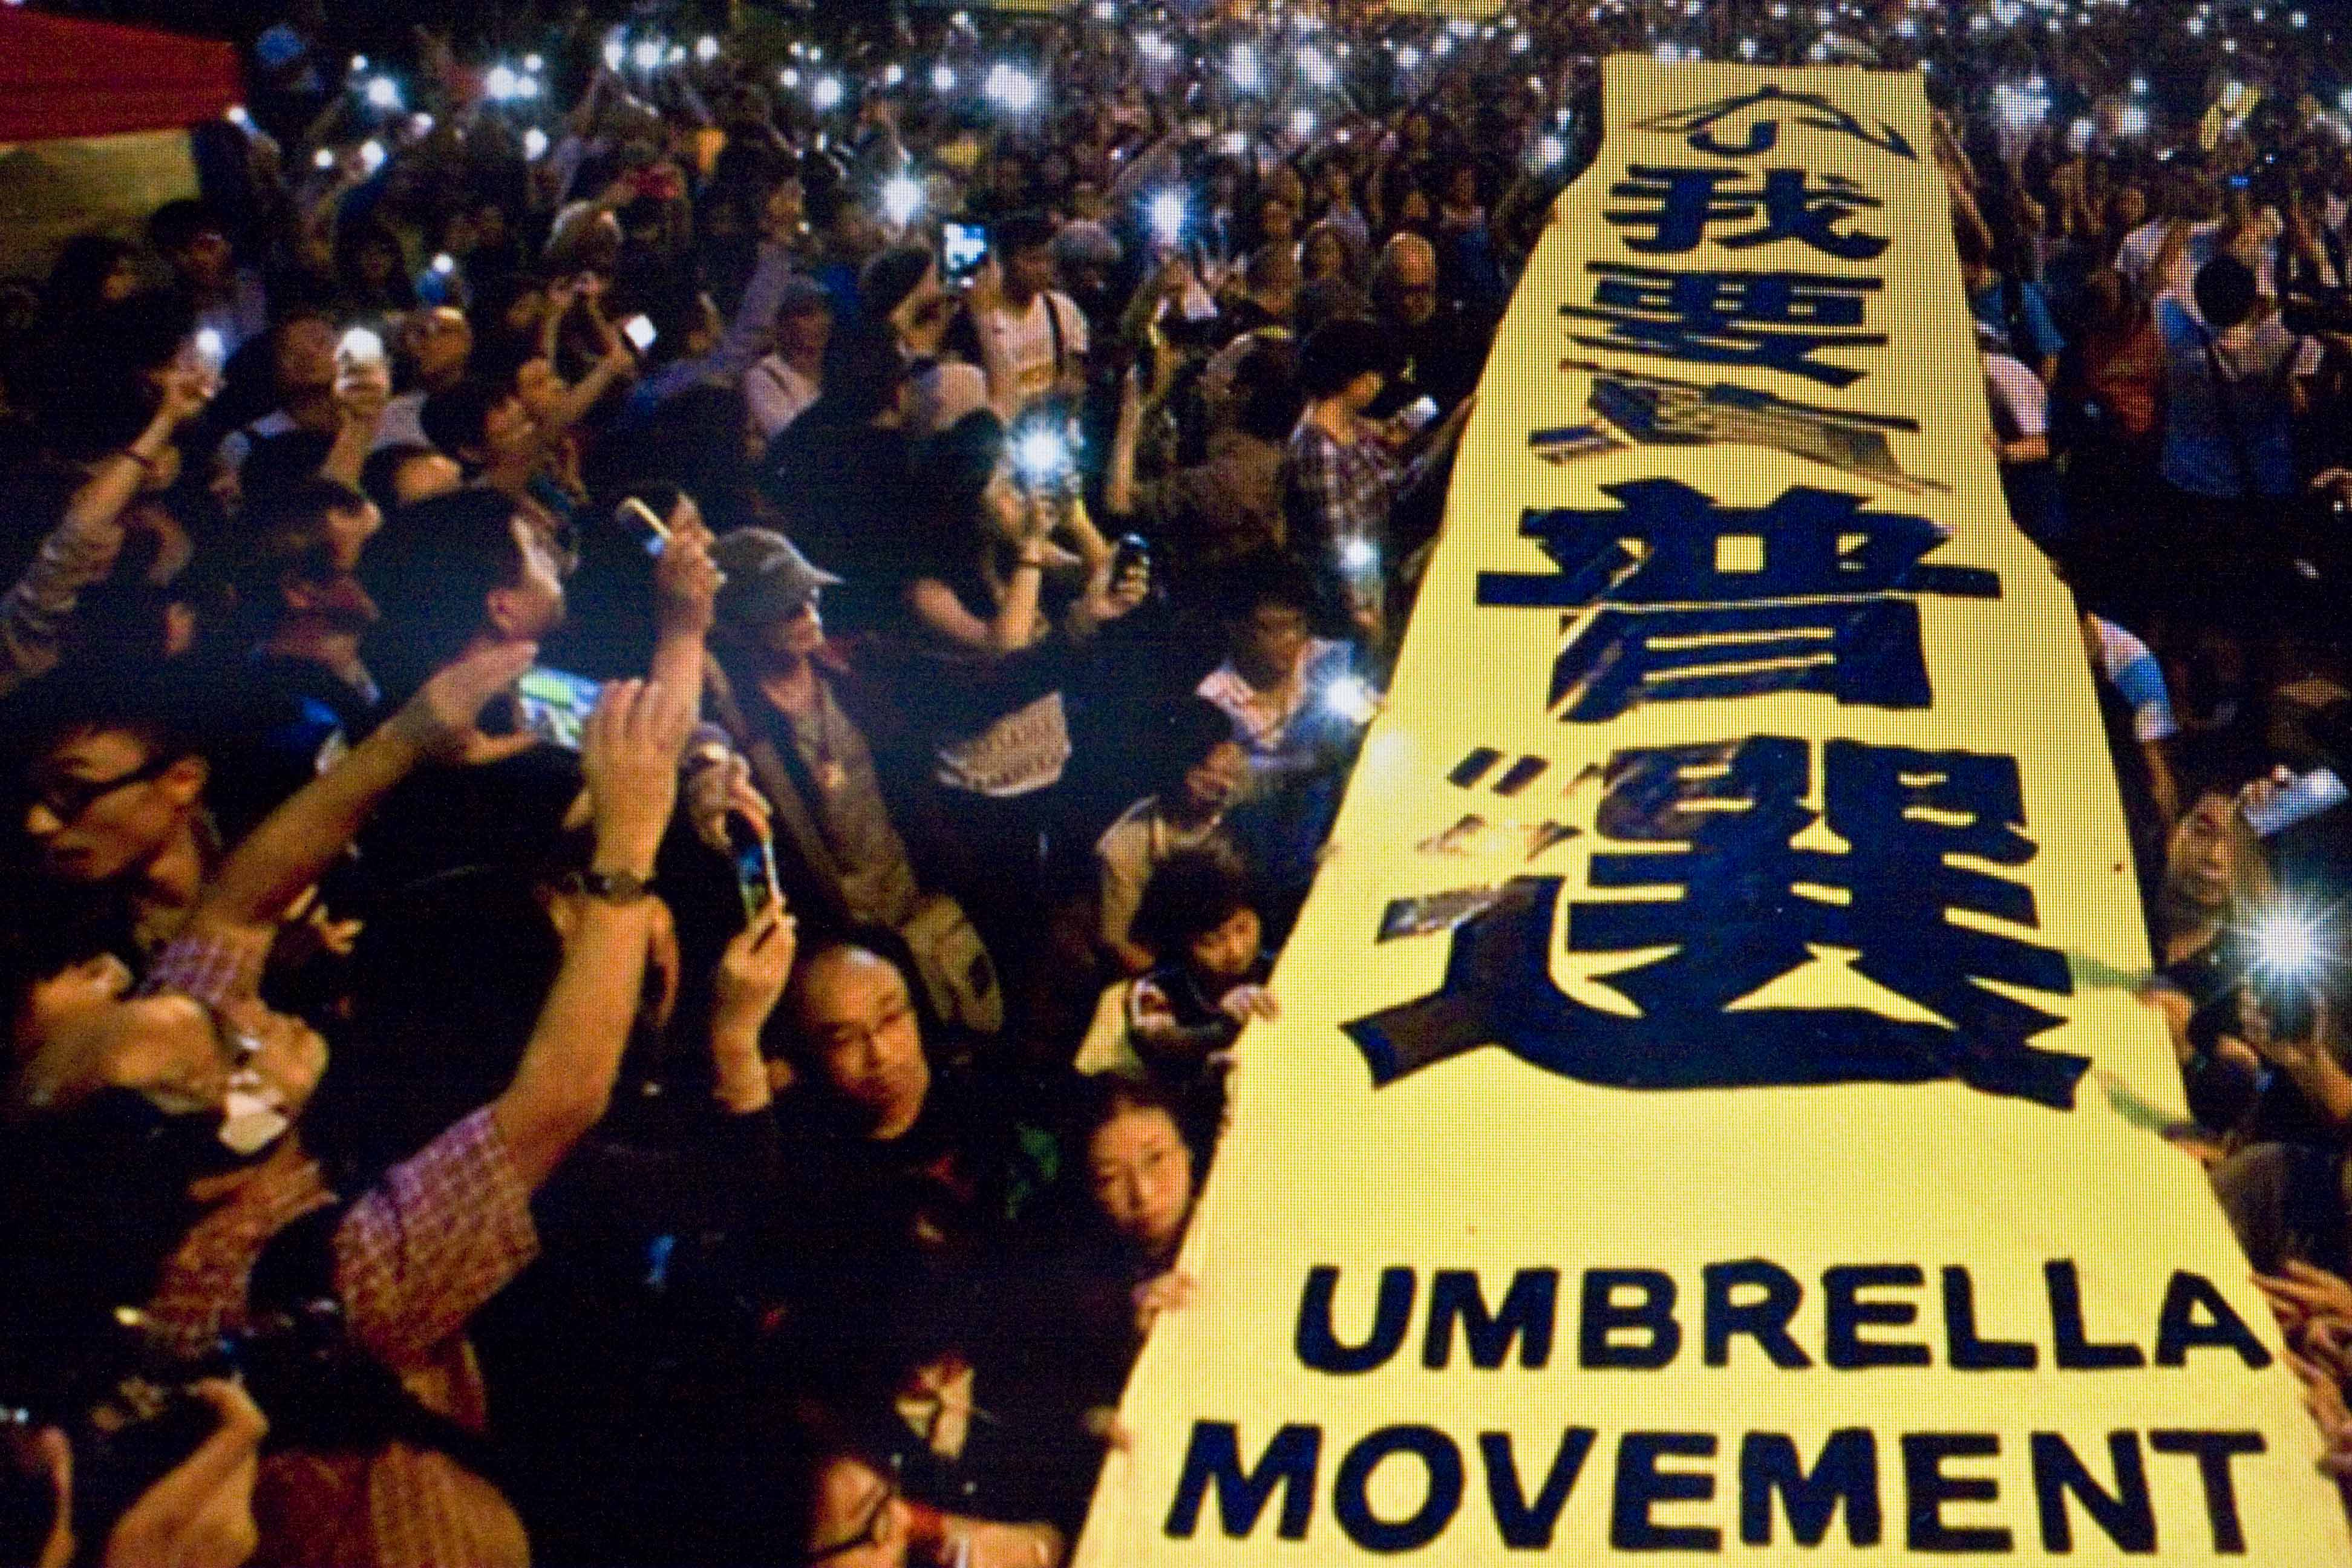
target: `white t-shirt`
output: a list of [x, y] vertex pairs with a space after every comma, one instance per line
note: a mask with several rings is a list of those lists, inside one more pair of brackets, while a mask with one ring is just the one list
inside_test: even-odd
[[[2189, 291], [2198, 270], [2215, 255], [2223, 224], [2218, 219], [2193, 225], [2167, 278], [2150, 284], [2148, 276], [2163, 241], [2167, 222], [2154, 220], [2135, 230], [2122, 241], [2116, 265], [2137, 296], [2147, 298]], [[2253, 265], [2258, 292], [2273, 299], [2277, 293], [2275, 237], [2283, 225], [2274, 210], [2266, 207], [2254, 220], [2266, 237]]]
[[2048, 394], [2037, 374], [2018, 360], [2007, 354], [1988, 351], [1980, 353], [1995, 429], [2005, 442], [2047, 435]]
[[2095, 616], [2089, 618], [2099, 641], [2100, 674], [2132, 710], [2135, 738], [2143, 742], [2162, 741], [2179, 732], [2160, 666], [2144, 642], [2122, 627]]
[[750, 424], [762, 442], [771, 441], [817, 400], [820, 390], [817, 381], [794, 368], [772, 353], [759, 360], [743, 374], [742, 386]]
[[[1067, 296], [1050, 289], [1034, 298], [1024, 312], [999, 307], [977, 314], [975, 323], [993, 405], [1000, 416], [1007, 420], [1053, 388], [1062, 375], [1080, 369], [1089, 344], [1084, 313]], [[1056, 354], [1056, 326], [1060, 351]]]

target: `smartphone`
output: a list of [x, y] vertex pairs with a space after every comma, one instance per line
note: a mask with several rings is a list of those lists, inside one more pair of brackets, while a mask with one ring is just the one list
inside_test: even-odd
[[1437, 416], [1438, 405], [1433, 397], [1424, 395], [1401, 411], [1400, 417], [1406, 430], [1417, 435]]
[[774, 857], [772, 838], [763, 837], [737, 849], [735, 866], [737, 881], [747, 923], [754, 921], [773, 903], [782, 903], [783, 899]]
[[949, 220], [941, 225], [941, 246], [944, 278], [948, 282], [959, 282], [969, 279], [980, 269], [989, 253], [989, 237], [985, 225]]
[[2352, 793], [2333, 771], [2324, 766], [2310, 769], [2276, 792], [2266, 804], [2242, 811], [2248, 825], [2259, 837], [2269, 838], [2351, 798]]
[[1117, 542], [1111, 565], [1110, 580], [1115, 585], [1130, 572], [1139, 567], [1148, 571], [1150, 564], [1150, 553], [1148, 541], [1139, 534], [1127, 533]]
[[635, 350], [641, 353], [649, 350], [657, 338], [657, 331], [648, 317], [641, 313], [629, 318], [621, 324], [620, 331]]
[[548, 742], [575, 752], [581, 750], [583, 728], [601, 692], [601, 683], [574, 674], [545, 667], [534, 667], [525, 671], [516, 685], [514, 700], [519, 729]]
[[206, 327], [198, 330], [193, 336], [194, 352], [198, 363], [209, 375], [219, 376], [228, 357], [225, 337], [217, 329]]

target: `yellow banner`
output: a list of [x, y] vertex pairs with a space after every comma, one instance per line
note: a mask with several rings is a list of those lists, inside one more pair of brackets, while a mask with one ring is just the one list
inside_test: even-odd
[[2315, 1565], [2352, 1561], [2343, 1514], [2275, 1329], [2200, 1173], [2158, 1133], [2185, 1109], [2161, 1026], [2132, 995], [2148, 965], [2115, 784], [2071, 599], [2002, 511], [1979, 364], [1918, 79], [1844, 70], [1769, 71], [1611, 60], [1603, 158], [1563, 199], [1500, 331], [1386, 711], [1372, 727], [1319, 881], [1275, 977], [1283, 1016], [1242, 1040], [1228, 1131], [1181, 1261], [1198, 1289], [1159, 1323], [1133, 1376], [1077, 1561], [1084, 1565], [1650, 1561], [1663, 1552], [1842, 1563], [1995, 1558]]
[[77, 234], [95, 230], [136, 235], [146, 216], [169, 200], [197, 195], [197, 178], [184, 131], [172, 130], [0, 145], [0, 275], [37, 279], [47, 271], [66, 241]]

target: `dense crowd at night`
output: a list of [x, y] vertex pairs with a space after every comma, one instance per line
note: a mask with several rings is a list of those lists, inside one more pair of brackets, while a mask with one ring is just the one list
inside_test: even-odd
[[2204, 1169], [2279, 1318], [2335, 1476], [2352, 1478], [2352, 1047], [2340, 927], [2352, 709], [2345, 617], [2352, 545], [2352, 60], [2318, 3], [1511, 4], [1470, 19], [1298, 8], [1224, 14], [1097, 0], [1063, 11], [597, 17], [510, 7], [451, 33], [298, 13], [241, 39], [247, 102], [196, 132], [204, 194], [68, 241], [0, 289], [0, 770], [9, 792], [0, 955], [11, 1034], [0, 1177], [5, 1563], [803, 1563], [1053, 1568], [1068, 1561], [1138, 1347], [1192, 1287], [1172, 1266], [1219, 1135], [1237, 1035], [1279, 1010], [1270, 982], [1406, 629], [1496, 327], [1559, 193], [1592, 156], [1607, 55], [1924, 72], [1978, 363], [2009, 512], [2074, 592], [2135, 856], [2160, 1014], [2194, 1118], [2166, 1134]]

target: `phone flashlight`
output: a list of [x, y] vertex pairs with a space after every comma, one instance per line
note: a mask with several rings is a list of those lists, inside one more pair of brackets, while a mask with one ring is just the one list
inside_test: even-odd
[[1157, 193], [1150, 198], [1148, 208], [1149, 220], [1155, 234], [1163, 245], [1173, 246], [1181, 243], [1188, 216], [1188, 203], [1183, 192], [1168, 188]]
[[649, 350], [657, 338], [657, 331], [649, 318], [642, 313], [631, 317], [622, 323], [620, 331], [628, 341], [640, 353]]
[[385, 346], [382, 338], [376, 331], [365, 327], [354, 327], [348, 330], [340, 340], [337, 350], [338, 357], [348, 366], [381, 364], [385, 359]]
[[1013, 450], [1013, 464], [1025, 483], [1033, 489], [1043, 489], [1068, 477], [1073, 468], [1073, 456], [1068, 437], [1046, 425], [1034, 425], [1015, 437]]
[[216, 328], [206, 327], [198, 330], [194, 335], [194, 348], [198, 362], [208, 374], [217, 375], [225, 365], [227, 355], [225, 337]]
[[1323, 701], [1334, 713], [1352, 723], [1360, 725], [1369, 722], [1378, 710], [1379, 697], [1368, 682], [1359, 676], [1349, 674], [1337, 677], [1326, 686], [1322, 693]]

